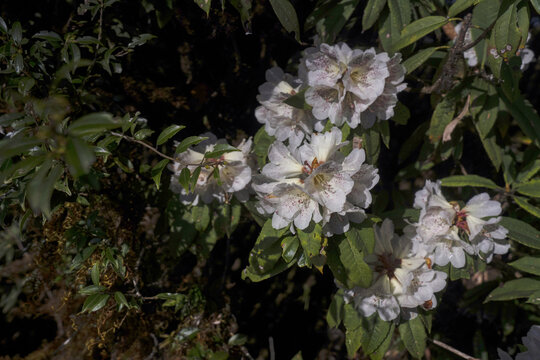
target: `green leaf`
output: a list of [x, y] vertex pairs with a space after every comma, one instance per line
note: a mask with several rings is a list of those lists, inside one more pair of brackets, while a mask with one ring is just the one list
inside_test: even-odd
[[191, 191], [194, 191], [196, 187], [201, 170], [201, 168], [199, 165], [192, 173], [191, 175], [190, 184]]
[[115, 122], [111, 114], [103, 112], [99, 113], [93, 113], [82, 117], [73, 122], [68, 128], [68, 132], [73, 135], [78, 136], [86, 136], [98, 134], [106, 130], [114, 129], [120, 127], [122, 124]]
[[508, 99], [502, 90], [498, 89], [499, 96], [503, 99], [504, 103], [509, 110], [512, 116], [516, 121], [523, 132], [527, 136], [540, 148], [540, 118], [536, 112], [529, 103], [525, 101], [521, 95], [514, 95], [512, 102]]
[[241, 151], [240, 150], [228, 144], [218, 144], [214, 146], [213, 150], [204, 154], [204, 158], [218, 158], [222, 155], [226, 153], [237, 151]]
[[151, 175], [156, 185], [157, 189], [161, 188], [160, 187], [161, 176], [163, 171], [167, 165], [167, 164], [171, 161], [167, 159], [163, 159], [154, 166], [151, 170]]
[[13, 23], [11, 31], [11, 35], [14, 42], [18, 45], [21, 43], [22, 39], [22, 28], [20, 22], [17, 21]]
[[166, 142], [177, 133], [181, 130], [185, 128], [185, 126], [179, 125], [171, 125], [162, 131], [158, 137], [157, 142], [158, 146], [163, 144]]
[[525, 257], [519, 259], [513, 262], [509, 263], [509, 265], [521, 271], [535, 275], [540, 276], [540, 257], [525, 256]]
[[56, 33], [51, 31], [40, 31], [32, 36], [32, 38], [36, 38], [46, 40], [52, 43], [56, 42], [60, 42], [63, 40], [62, 39], [59, 34]]
[[92, 165], [95, 160], [95, 156], [93, 151], [87, 143], [79, 138], [73, 137], [69, 137], [67, 141], [66, 147], [66, 151], [64, 156], [67, 163], [69, 167], [70, 173], [76, 178], [87, 173], [90, 169]]
[[91, 295], [102, 292], [102, 291], [106, 290], [106, 287], [99, 285], [91, 285], [83, 288], [78, 291], [79, 294], [87, 296], [87, 295]]
[[393, 44], [394, 51], [399, 50], [417, 41], [429, 33], [438, 29], [449, 22], [449, 20], [442, 16], [428, 16], [415, 21], [405, 27], [401, 33], [401, 37], [397, 42]]
[[302, 247], [310, 258], [314, 257], [319, 255], [322, 243], [322, 229], [320, 225], [312, 222], [309, 227], [303, 230], [297, 229], [298, 238]]
[[120, 311], [123, 307], [129, 308], [129, 305], [127, 300], [123, 293], [116, 291], [114, 294], [114, 298], [119, 307]]
[[416, 316], [416, 318], [399, 325], [398, 329], [402, 340], [409, 353], [414, 357], [419, 359], [423, 356], [426, 346], [426, 341], [427, 337], [424, 326], [420, 318]]
[[186, 192], [189, 192], [189, 183], [191, 175], [190, 169], [186, 167], [184, 168], [183, 168], [179, 176], [178, 180]]
[[506, 282], [502, 287], [499, 287], [492, 291], [487, 297], [484, 302], [485, 303], [492, 301], [505, 301], [528, 297], [537, 291], [540, 291], [540, 281], [529, 278], [521, 278]]
[[311, 110], [311, 108], [305, 101], [305, 93], [307, 89], [308, 88], [306, 88], [284, 100], [283, 103], [299, 109], [307, 110]]
[[52, 160], [48, 160], [42, 164], [35, 176], [28, 185], [27, 190], [27, 194], [30, 205], [34, 212], [37, 213], [42, 212], [46, 218], [50, 218], [50, 203], [52, 195], [54, 189], [54, 185], [63, 173], [64, 169], [61, 165], [55, 164], [53, 165]]
[[210, 206], [206, 204], [195, 206], [192, 209], [192, 214], [194, 221], [195, 228], [200, 232], [204, 232], [207, 228], [210, 223], [210, 217], [211, 211]]
[[211, 0], [194, 0], [195, 3], [205, 12], [208, 17], [209, 15], [209, 14], [211, 6]]
[[110, 296], [111, 295], [105, 294], [93, 294], [95, 295], [90, 295], [85, 301], [82, 308], [82, 312], [89, 311], [89, 312], [93, 312], [97, 311], [105, 306]]
[[525, 183], [516, 184], [514, 188], [521, 194], [533, 197], [540, 197], [540, 179], [535, 179]]
[[380, 143], [380, 136], [378, 131], [373, 127], [369, 129], [363, 129], [361, 134], [362, 140], [362, 148], [365, 150], [366, 154], [367, 163], [373, 164], [377, 163], [378, 158], [380, 153], [381, 144]]
[[337, 328], [343, 320], [344, 314], [344, 299], [342, 291], [338, 291], [333, 297], [327, 313], [326, 318], [328, 325], [332, 328]]
[[540, 14], [540, 0], [530, 0], [530, 2], [533, 7], [536, 11], [536, 12]]
[[498, 172], [503, 161], [503, 149], [498, 145], [496, 141], [496, 137], [492, 130], [489, 135], [485, 137], [480, 137], [482, 143], [487, 154], [493, 165]]
[[137, 140], [142, 140], [153, 134], [154, 132], [153, 130], [146, 128], [138, 130], [134, 135], [134, 138]]
[[239, 333], [231, 336], [228, 341], [228, 345], [231, 346], [239, 346], [243, 345], [247, 342], [248, 338], [245, 334], [241, 334]]
[[409, 24], [411, 19], [411, 6], [409, 0], [387, 0], [388, 5], [391, 17], [393, 18], [392, 23], [394, 26], [394, 32], [399, 35], [403, 30], [405, 26]]
[[476, 128], [482, 140], [490, 134], [491, 130], [496, 122], [499, 109], [498, 106], [500, 100], [497, 96], [493, 95], [488, 97], [482, 110], [479, 114], [475, 123]]
[[283, 238], [281, 242], [282, 252], [282, 257], [287, 263], [293, 260], [295, 256], [300, 245], [300, 244], [299, 240], [297, 236], [288, 236]]
[[526, 198], [520, 197], [518, 196], [514, 196], [514, 199], [517, 204], [522, 208], [533, 215], [539, 218], [540, 218], [540, 208], [537, 207], [529, 203]]
[[320, 37], [322, 42], [330, 43], [334, 43], [336, 38], [353, 13], [359, 2], [359, 0], [336, 0], [331, 2], [319, 2], [315, 9], [306, 21], [305, 29], [307, 30], [311, 27], [315, 26], [318, 34]]
[[[521, 34], [517, 26], [517, 3], [513, 2], [497, 20], [493, 29], [496, 48], [499, 52], [504, 51], [503, 57], [506, 58], [510, 55], [515, 54], [518, 49], [521, 39]], [[510, 45], [510, 49], [506, 48]]]
[[37, 139], [33, 138], [20, 137], [16, 136], [12, 138], [0, 140], [0, 163], [9, 158], [13, 156], [18, 155], [27, 151], [31, 149], [36, 146], [41, 145], [41, 141]]
[[458, 0], [449, 8], [448, 17], [450, 18], [454, 17], [465, 10], [466, 9], [477, 4], [484, 0]]
[[274, 11], [282, 25], [288, 33], [295, 32], [295, 39], [300, 43], [300, 28], [296, 12], [292, 4], [287, 0], [270, 0], [270, 3]]
[[540, 232], [533, 227], [527, 223], [517, 219], [508, 217], [502, 217], [500, 224], [504, 227], [509, 230], [508, 237], [526, 246], [536, 249], [540, 249]]
[[516, 181], [516, 182], [521, 183], [525, 182], [529, 180], [536, 175], [537, 172], [540, 171], [540, 159], [536, 159], [525, 166], [524, 167], [517, 176]]
[[346, 338], [345, 340], [347, 351], [349, 358], [354, 358], [357, 350], [360, 348], [361, 344], [362, 337], [364, 334], [364, 330], [360, 327], [353, 329], [347, 329], [346, 332]]
[[333, 237], [327, 250], [327, 261], [330, 268], [337, 280], [343, 283], [349, 288], [356, 286], [367, 287], [371, 284], [372, 276], [371, 270], [365, 262], [362, 250], [362, 246], [357, 236], [349, 235], [347, 232], [346, 236]]
[[366, 355], [370, 355], [380, 350], [384, 353], [386, 349], [380, 349], [385, 343], [389, 346], [388, 338], [391, 337], [394, 330], [394, 326], [393, 322], [383, 321], [377, 313], [368, 318], [362, 318], [362, 327], [364, 331], [362, 338], [362, 350]]
[[184, 139], [177, 147], [175, 153], [176, 154], [185, 152], [190, 146], [193, 146], [198, 144], [203, 141], [208, 139], [207, 137], [191, 136], [189, 137]]
[[254, 246], [250, 253], [249, 260], [248, 272], [255, 274], [263, 275], [273, 269], [281, 258], [282, 251], [280, 239], [286, 230], [287, 229], [277, 230], [272, 227], [272, 220], [267, 220], [263, 226]]
[[362, 18], [362, 30], [365, 31], [372, 27], [375, 23], [379, 17], [386, 3], [386, 0], [369, 0], [365, 7], [364, 12]]
[[100, 281], [100, 267], [99, 262], [95, 264], [94, 265], [91, 270], [91, 278], [94, 285], [99, 285]]
[[394, 115], [392, 118], [395, 123], [402, 125], [406, 125], [408, 120], [410, 117], [410, 112], [408, 108], [400, 102], [398, 102], [395, 107], [394, 110]]
[[486, 188], [500, 190], [500, 189], [492, 180], [476, 175], [455, 175], [457, 176], [452, 176], [441, 179], [441, 185], [448, 187], [464, 187], [468, 186], [479, 187], [484, 187]]
[[423, 49], [403, 62], [403, 66], [406, 68], [407, 74], [411, 73], [420, 66], [432, 56], [440, 47], [431, 47], [429, 48]]
[[445, 129], [448, 124], [453, 120], [455, 112], [456, 102], [456, 97], [448, 95], [443, 98], [441, 102], [438, 103], [433, 114], [431, 118], [430, 125], [427, 134], [432, 144], [438, 143], [441, 139]]
[[275, 138], [267, 134], [264, 126], [259, 129], [255, 135], [253, 140], [254, 144], [253, 151], [257, 157], [257, 161], [260, 168], [261, 168], [265, 165], [269, 147], [274, 142]]

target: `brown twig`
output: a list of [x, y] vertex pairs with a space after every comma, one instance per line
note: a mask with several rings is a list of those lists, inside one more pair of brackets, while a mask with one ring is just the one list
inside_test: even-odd
[[442, 342], [438, 340], [430, 339], [430, 341], [431, 341], [438, 346], [443, 348], [459, 356], [464, 359], [469, 360], [481, 360], [479, 359], [464, 353]]
[[446, 142], [451, 140], [451, 135], [455, 128], [468, 113], [469, 112], [470, 96], [471, 98], [470, 93], [467, 97], [466, 102], [462, 110], [458, 116], [454, 119], [445, 127], [443, 135], [443, 142]]
[[147, 148], [158, 155], [164, 158], [172, 161], [174, 162], [178, 161], [176, 159], [165, 154], [161, 152], [152, 146], [143, 141], [130, 137], [120, 133], [115, 132], [111, 132], [112, 135], [119, 137], [128, 141], [131, 142], [139, 144]]

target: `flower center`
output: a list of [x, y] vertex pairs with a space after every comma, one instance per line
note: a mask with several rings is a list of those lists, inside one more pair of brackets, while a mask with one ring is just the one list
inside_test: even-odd
[[454, 225], [466, 232], [468, 234], [470, 234], [470, 230], [466, 219], [467, 217], [467, 212], [462, 210], [461, 210], [456, 213], [456, 215], [454, 221]]
[[304, 165], [302, 171], [307, 174], [309, 175], [317, 168], [325, 162], [319, 162], [317, 158], [315, 157], [312, 161], [312, 162], [310, 165], [307, 160], [304, 163]]
[[386, 253], [377, 256], [378, 262], [374, 269], [378, 272], [386, 274], [390, 278], [396, 277], [394, 276], [395, 270], [401, 266], [402, 260], [398, 258], [394, 258], [391, 254]]

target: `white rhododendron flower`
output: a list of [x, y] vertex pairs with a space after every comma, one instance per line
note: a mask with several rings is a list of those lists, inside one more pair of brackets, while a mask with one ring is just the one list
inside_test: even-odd
[[[258, 207], [259, 211], [273, 215], [272, 222], [274, 228], [279, 229], [291, 224], [291, 231], [295, 232], [293, 226], [304, 230], [312, 220], [317, 223], [323, 221], [323, 225], [327, 234], [342, 233], [348, 229], [349, 221], [362, 221], [365, 217], [363, 209], [369, 205], [371, 198], [369, 191], [379, 179], [375, 168], [363, 164], [365, 159], [364, 149], [353, 149], [349, 155], [345, 156], [338, 150], [348, 143], [342, 141], [342, 133], [337, 127], [325, 133], [313, 134], [309, 140], [299, 147], [292, 143], [287, 146], [278, 140], [271, 145], [268, 155], [269, 161], [264, 167], [253, 185], [254, 190], [259, 194], [260, 200]], [[360, 202], [355, 196], [348, 197], [355, 188], [361, 190]], [[354, 178], [358, 172], [362, 172], [361, 176]]]
[[365, 260], [372, 270], [374, 281], [373, 285], [366, 289], [357, 287], [345, 291], [345, 301], [353, 303], [355, 307], [365, 318], [376, 312], [385, 321], [395, 320], [403, 312], [405, 316], [416, 317], [414, 309], [420, 306], [428, 310], [436, 307], [435, 293], [441, 291], [446, 285], [446, 274], [439, 271], [432, 270], [429, 261], [419, 254], [411, 253], [411, 240], [406, 236], [399, 236], [394, 233], [394, 227], [392, 221], [385, 219], [380, 228], [374, 225], [375, 237], [375, 248], [373, 254], [366, 256]]
[[265, 130], [269, 136], [276, 136], [276, 139], [283, 142], [288, 139], [291, 143], [300, 144], [306, 134], [312, 134], [314, 129], [319, 132], [324, 128], [319, 120], [315, 119], [309, 110], [300, 109], [287, 104], [284, 101], [301, 91], [303, 85], [300, 79], [294, 78], [290, 74], [285, 74], [281, 68], [274, 67], [266, 71], [266, 80], [268, 81], [259, 87], [259, 94], [257, 99], [261, 105], [255, 110], [255, 116], [260, 123], [265, 125]]
[[376, 120], [387, 120], [393, 116], [393, 110], [397, 102], [397, 93], [403, 90], [407, 85], [403, 83], [405, 71], [404, 67], [400, 64], [401, 55], [397, 54], [390, 58], [387, 53], [376, 53], [374, 48], [363, 50], [358, 49], [352, 50], [344, 42], [336, 45], [321, 44], [318, 48], [308, 48], [300, 68], [301, 77], [305, 77], [309, 87], [305, 94], [305, 101], [313, 107], [312, 111], [315, 118], [322, 120], [329, 119], [331, 123], [340, 126], [346, 123], [353, 129], [361, 123], [363, 127], [368, 128], [372, 126]]
[[468, 201], [465, 207], [461, 208], [456, 202], [448, 202], [441, 191], [440, 182], [432, 182], [427, 180], [424, 188], [416, 193], [414, 207], [421, 210], [418, 223], [407, 226], [405, 230], [411, 237], [415, 251], [424, 251], [433, 261], [437, 265], [444, 266], [450, 263], [457, 268], [465, 267], [466, 261], [466, 253], [479, 256], [486, 261], [490, 263], [494, 254], [505, 254], [510, 247], [506, 240], [507, 230], [498, 224], [500, 220], [501, 206], [499, 202], [491, 200], [486, 192], [475, 196]]
[[[526, 337], [522, 338], [523, 345], [527, 348], [527, 351], [516, 354], [515, 360], [537, 360], [540, 355], [540, 325], [533, 325], [528, 332]], [[512, 360], [512, 357], [506, 352], [500, 349], [497, 349], [500, 360]]]
[[[200, 200], [207, 204], [215, 200], [221, 203], [226, 200], [226, 194], [234, 194], [240, 201], [246, 201], [249, 196], [249, 189], [247, 185], [251, 182], [252, 172], [249, 156], [252, 145], [251, 139], [244, 140], [236, 147], [240, 150], [226, 153], [217, 158], [204, 158], [204, 154], [212, 151], [217, 144], [227, 144], [226, 140], [222, 139], [218, 140], [214, 134], [206, 133], [200, 136], [209, 138], [194, 147], [178, 155], [176, 162], [168, 166], [174, 173], [170, 186], [172, 191], [179, 194], [183, 203], [197, 205]], [[201, 169], [197, 182], [193, 191], [188, 193], [177, 180], [183, 168], [188, 168], [192, 174], [200, 164], [206, 164]], [[219, 175], [217, 179], [213, 172], [216, 167]]]

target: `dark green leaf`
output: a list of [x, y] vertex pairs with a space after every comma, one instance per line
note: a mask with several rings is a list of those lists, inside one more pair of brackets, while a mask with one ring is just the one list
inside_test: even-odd
[[53, 164], [50, 159], [42, 164], [35, 176], [28, 185], [27, 194], [30, 205], [34, 212], [38, 213], [42, 212], [45, 217], [50, 218], [50, 203], [52, 194], [54, 189], [54, 185], [63, 173], [63, 167], [57, 164]]
[[307, 88], [303, 90], [302, 90], [294, 95], [293, 95], [282, 101], [286, 104], [299, 109], [310, 110], [311, 108], [305, 101], [305, 92]]
[[426, 341], [427, 337], [424, 326], [420, 318], [416, 316], [416, 318], [399, 325], [398, 329], [402, 340], [409, 353], [414, 357], [419, 359], [423, 356], [426, 346]]
[[37, 38], [41, 39], [46, 40], [52, 43], [53, 42], [61, 42], [62, 40], [62, 38], [57, 33], [50, 31], [41, 31], [32, 36], [34, 37], [32, 38]]
[[526, 256], [524, 257], [519, 259], [513, 262], [509, 263], [509, 265], [521, 271], [529, 273], [535, 275], [540, 276], [540, 257], [536, 257]]
[[92, 165], [95, 160], [95, 156], [93, 151], [87, 143], [79, 138], [75, 137], [69, 137], [67, 142], [65, 155], [64, 156], [70, 170], [70, 172], [74, 177], [78, 177], [87, 173], [90, 169]]
[[441, 185], [448, 187], [464, 187], [468, 186], [479, 187], [483, 187], [493, 189], [500, 189], [492, 180], [476, 175], [455, 175], [457, 176], [452, 176], [441, 179]]
[[540, 172], [540, 159], [537, 159], [533, 161], [524, 166], [524, 167], [517, 176], [516, 180], [519, 184], [520, 183], [526, 182], [534, 177], [539, 170]]
[[142, 140], [154, 133], [154, 131], [150, 129], [146, 128], [138, 130], [134, 135], [134, 138], [138, 140]]
[[12, 26], [11, 33], [12, 38], [15, 43], [15, 44], [20, 45], [20, 44], [22, 40], [22, 28], [20, 22], [16, 21], [17, 22], [14, 22]]
[[228, 144], [218, 144], [214, 146], [213, 150], [204, 154], [204, 158], [218, 158], [222, 155], [226, 153], [237, 151], [241, 151], [240, 150]]
[[465, 10], [466, 9], [477, 4], [484, 0], [456, 0], [449, 9], [448, 16], [450, 18], [454, 17]]
[[509, 230], [508, 236], [512, 239], [526, 246], [536, 249], [540, 249], [540, 232], [533, 227], [527, 223], [517, 219], [508, 217], [502, 217], [500, 224], [504, 227]]
[[297, 236], [287, 236], [282, 239], [281, 243], [282, 251], [282, 256], [283, 258], [287, 263], [292, 261], [294, 258], [296, 254], [299, 247], [300, 243]]
[[79, 294], [84, 295], [91, 295], [102, 292], [102, 291], [106, 290], [106, 287], [99, 285], [89, 285], [91, 286], [87, 286], [79, 290]]
[[333, 297], [329, 308], [327, 313], [326, 318], [328, 324], [331, 328], [335, 328], [339, 326], [343, 319], [344, 315], [344, 300], [342, 291], [338, 291]]
[[520, 197], [518, 196], [514, 196], [514, 199], [517, 204], [522, 208], [533, 215], [539, 218], [540, 218], [540, 208], [537, 207], [529, 203], [526, 198]]
[[428, 16], [415, 21], [405, 27], [401, 33], [401, 37], [397, 42], [393, 44], [394, 51], [399, 50], [417, 41], [426, 35], [448, 23], [448, 19], [442, 16]]
[[167, 159], [163, 159], [154, 166], [151, 170], [151, 175], [158, 189], [160, 188], [161, 176], [163, 171], [167, 165], [167, 164], [171, 161]]
[[423, 49], [403, 62], [403, 66], [406, 68], [407, 74], [409, 74], [419, 67], [433, 55], [440, 47], [431, 47], [429, 48]]
[[111, 295], [105, 294], [93, 294], [95, 295], [90, 295], [85, 301], [82, 308], [82, 312], [88, 311], [91, 312], [97, 311], [105, 306], [110, 296]]
[[185, 128], [185, 126], [177, 125], [171, 125], [162, 131], [158, 137], [157, 142], [158, 146], [163, 144], [181, 130]]
[[195, 227], [199, 232], [204, 232], [207, 228], [210, 223], [210, 215], [211, 211], [210, 206], [206, 204], [195, 206], [192, 209], [192, 213], [194, 221]]
[[106, 130], [117, 128], [121, 126], [121, 124], [114, 121], [111, 114], [102, 112], [103, 113], [93, 113], [82, 117], [73, 122], [68, 128], [68, 130], [72, 135], [81, 136], [86, 136], [91, 135], [98, 134]]
[[365, 7], [364, 12], [362, 18], [362, 30], [365, 31], [372, 27], [375, 23], [379, 17], [386, 3], [386, 0], [369, 0]]
[[194, 0], [194, 1], [206, 14], [208, 16], [210, 11], [211, 5], [211, 0]]
[[514, 188], [521, 194], [533, 197], [540, 197], [540, 179], [535, 179], [524, 183], [516, 184]]
[[180, 142], [176, 149], [175, 154], [183, 153], [184, 152], [191, 146], [197, 145], [198, 144], [203, 141], [208, 139], [207, 137], [191, 136], [187, 138], [186, 138]]
[[[178, 180], [186, 192], [189, 192], [189, 183], [191, 175], [190, 169], [186, 167], [184, 168], [183, 168], [179, 176]], [[175, 180], [170, 180], [173, 181]]]
[[540, 0], [530, 0], [530, 2], [533, 7], [536, 11], [536, 12], [540, 14]]
[[116, 302], [119, 306], [120, 310], [124, 307], [129, 308], [129, 305], [126, 298], [122, 292], [116, 291], [114, 294], [114, 298]]
[[540, 281], [529, 278], [519, 278], [521, 279], [512, 280], [505, 283], [502, 287], [498, 287], [489, 294], [484, 302], [497, 301], [505, 301], [528, 297], [537, 291], [540, 291]]
[[442, 101], [438, 103], [432, 116], [430, 122], [430, 126], [427, 132], [431, 143], [435, 144], [439, 142], [443, 135], [445, 129], [448, 124], [453, 120], [455, 112], [456, 102], [456, 97], [448, 95], [442, 99]]
[[296, 12], [292, 4], [287, 0], [270, 0], [270, 3], [279, 20], [285, 29], [288, 33], [293, 32], [295, 33], [295, 37], [298, 42], [300, 42], [300, 28]]

